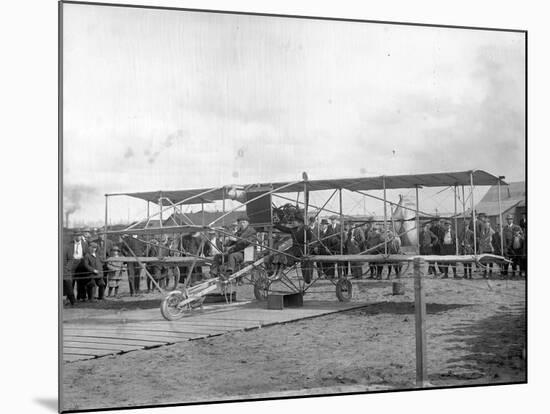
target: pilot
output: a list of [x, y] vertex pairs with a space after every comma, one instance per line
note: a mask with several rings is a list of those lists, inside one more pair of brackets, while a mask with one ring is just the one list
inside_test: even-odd
[[[283, 251], [286, 254], [278, 254], [273, 259], [273, 263], [278, 264], [282, 264], [288, 266], [292, 266], [300, 258], [306, 254], [306, 247], [313, 239], [313, 235], [310, 228], [304, 224], [304, 220], [300, 214], [296, 214], [291, 222], [290, 226], [281, 225], [278, 219], [274, 217], [274, 227], [280, 231], [291, 235], [292, 241], [292, 246]], [[312, 282], [312, 270], [310, 265], [304, 261], [300, 261], [300, 267], [304, 281], [308, 284]], [[274, 273], [278, 274], [278, 270]]]
[[[230, 240], [226, 246], [226, 250], [223, 256], [223, 258], [227, 258], [226, 272], [228, 276], [238, 270], [238, 265], [244, 261], [244, 249], [256, 240], [256, 232], [254, 228], [249, 225], [249, 219], [245, 216], [238, 217], [237, 224], [238, 228], [233, 240]], [[214, 256], [214, 264], [216, 268], [219, 268], [222, 260], [222, 256], [221, 254]]]

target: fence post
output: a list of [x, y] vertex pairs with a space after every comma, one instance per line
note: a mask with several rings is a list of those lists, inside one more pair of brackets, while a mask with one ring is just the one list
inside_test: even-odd
[[414, 278], [415, 304], [415, 329], [416, 351], [416, 381], [417, 387], [422, 388], [426, 386], [427, 382], [427, 369], [426, 346], [426, 329], [425, 325], [426, 313], [426, 307], [422, 282], [422, 274], [421, 269], [425, 261], [422, 257], [418, 257], [413, 260]]

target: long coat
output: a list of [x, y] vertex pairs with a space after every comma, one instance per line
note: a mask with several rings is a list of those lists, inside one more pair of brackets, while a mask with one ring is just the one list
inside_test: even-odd
[[450, 231], [451, 243], [449, 244], [445, 244], [444, 242], [447, 231], [445, 230], [441, 231], [438, 238], [439, 240], [440, 251], [439, 252], [440, 255], [452, 255], [456, 254], [456, 235], [455, 231], [451, 227]]
[[434, 253], [433, 249], [434, 245], [437, 245], [438, 241], [438, 237], [430, 230], [422, 230], [420, 234], [420, 255], [431, 255]]
[[[77, 274], [81, 269], [82, 259], [78, 260], [74, 259], [74, 253], [75, 245], [74, 240], [65, 246], [63, 254], [63, 280], [71, 280], [75, 277], [80, 276]], [[87, 252], [87, 243], [81, 240], [83, 259]]]
[[[86, 272], [83, 276], [84, 278], [99, 279], [103, 279], [103, 262], [97, 254], [97, 252], [95, 256], [88, 252], [83, 259], [83, 266]], [[98, 272], [96, 274], [94, 270]]]

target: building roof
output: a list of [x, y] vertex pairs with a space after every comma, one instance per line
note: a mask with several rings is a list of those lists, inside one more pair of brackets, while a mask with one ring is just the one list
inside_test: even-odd
[[526, 191], [525, 182], [521, 182], [514, 182], [500, 188], [501, 210], [499, 208], [499, 187], [495, 185], [491, 187], [485, 195], [476, 206], [476, 211], [485, 213], [489, 216], [494, 216], [500, 213], [504, 214], [511, 209], [516, 207], [525, 205], [525, 193]]

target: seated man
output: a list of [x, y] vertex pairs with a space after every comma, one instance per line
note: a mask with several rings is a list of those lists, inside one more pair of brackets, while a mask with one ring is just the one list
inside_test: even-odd
[[238, 270], [238, 265], [244, 261], [244, 249], [250, 245], [250, 243], [255, 241], [256, 233], [255, 229], [249, 226], [249, 221], [247, 217], [243, 216], [237, 220], [238, 229], [235, 235], [234, 240], [230, 240], [225, 247], [225, 252], [222, 254], [218, 254], [214, 256], [214, 269], [219, 269], [223, 259], [226, 263], [226, 274], [230, 275], [231, 274]]

